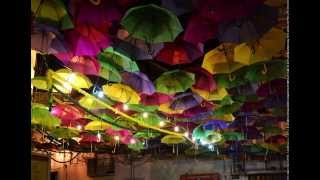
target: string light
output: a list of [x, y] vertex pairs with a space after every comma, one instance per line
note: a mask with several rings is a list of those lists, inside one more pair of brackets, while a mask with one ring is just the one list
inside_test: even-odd
[[117, 141], [121, 140], [120, 139], [120, 137], [118, 136], [114, 136], [114, 139]]
[[180, 128], [177, 126], [175, 126], [174, 129], [175, 132], [179, 132]]
[[101, 140], [101, 134], [98, 132], [97, 136], [98, 140], [99, 143]]
[[189, 137], [189, 132], [187, 130], [184, 134], [185, 137]]
[[136, 140], [135, 139], [131, 139], [130, 142], [131, 144], [135, 144], [136, 142]]
[[82, 126], [81, 125], [77, 125], [77, 127], [76, 127], [78, 130], [82, 130]]
[[145, 112], [142, 114], [143, 118], [148, 118], [148, 114], [149, 113]]
[[164, 121], [160, 121], [159, 124], [160, 128], [161, 127], [165, 126], [165, 122]]
[[128, 111], [129, 109], [128, 105], [127, 104], [123, 104], [122, 110], [123, 108], [124, 111]]
[[67, 81], [72, 82], [75, 80], [76, 76], [74, 73], [72, 73], [68, 76]]
[[101, 91], [100, 90], [97, 94], [97, 95], [99, 98], [103, 98], [104, 97], [104, 93]]

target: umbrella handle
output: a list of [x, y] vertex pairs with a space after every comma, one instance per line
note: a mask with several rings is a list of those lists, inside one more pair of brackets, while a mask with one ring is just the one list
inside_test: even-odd
[[266, 64], [263, 65], [263, 70], [261, 71], [263, 75], [266, 75], [268, 71]]
[[229, 75], [229, 79], [230, 81], [234, 81], [236, 77], [230, 73]]
[[102, 0], [89, 0], [92, 4], [98, 6], [96, 5], [100, 5], [101, 1]]

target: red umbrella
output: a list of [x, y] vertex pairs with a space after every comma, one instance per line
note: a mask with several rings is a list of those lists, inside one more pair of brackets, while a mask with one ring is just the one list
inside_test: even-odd
[[195, 8], [199, 11], [202, 16], [207, 17], [211, 19], [216, 22], [230, 21], [231, 20], [250, 15], [257, 7], [257, 6], [262, 4], [264, 0], [195, 0], [194, 2]]
[[87, 133], [83, 133], [82, 135], [81, 133], [81, 140], [78, 142], [81, 144], [91, 144], [100, 143], [102, 139], [99, 139], [97, 136], [97, 135]]
[[184, 40], [190, 42], [194, 44], [201, 42], [201, 43], [206, 41], [212, 38], [214, 38], [217, 33], [218, 28], [218, 24], [214, 21], [208, 18], [197, 15], [193, 15], [190, 19], [184, 34]]
[[51, 113], [53, 115], [61, 119], [62, 120], [62, 124], [70, 124], [71, 121], [82, 118], [85, 116], [85, 112], [77, 107], [73, 105], [67, 104], [58, 104], [52, 108]]
[[72, 53], [77, 56], [95, 56], [103, 49], [108, 47], [110, 43], [110, 39], [104, 34], [96, 29], [92, 26], [86, 25], [78, 25], [76, 28], [70, 31], [66, 32], [66, 39], [69, 44], [70, 44]]
[[93, 57], [85, 56], [75, 56], [71, 58], [70, 61], [65, 64], [65, 65], [73, 70], [73, 71], [78, 72], [84, 74], [90, 75], [94, 75], [99, 76], [100, 66], [99, 62], [94, 58]]
[[78, 128], [79, 125], [81, 128], [83, 127], [91, 121], [91, 120], [85, 118], [81, 118], [79, 119], [75, 119], [68, 121], [62, 121], [62, 125], [65, 126], [71, 127]]
[[187, 69], [186, 70], [186, 71], [194, 73], [195, 75], [196, 82], [195, 83], [193, 86], [195, 89], [199, 89], [211, 92], [217, 89], [217, 85], [215, 81], [210, 73], [204, 69], [200, 67], [192, 67]]
[[151, 95], [141, 94], [141, 98], [140, 102], [144, 105], [158, 105], [163, 104], [169, 102], [173, 99], [173, 96], [171, 95], [169, 95], [161, 93], [156, 92]]
[[165, 43], [164, 47], [158, 52], [155, 58], [159, 61], [170, 65], [185, 64], [186, 64], [190, 63], [199, 58], [203, 55], [203, 50], [191, 43], [181, 40], [183, 39], [178, 38], [175, 42], [171, 42]]
[[284, 144], [287, 142], [287, 137], [286, 137], [282, 135], [277, 135], [269, 137], [266, 141], [268, 143], [269, 143], [281, 144], [279, 145]]
[[277, 79], [263, 84], [257, 89], [256, 94], [259, 96], [266, 97], [272, 95], [279, 95], [277, 96], [285, 95], [287, 91], [287, 80], [285, 79]]

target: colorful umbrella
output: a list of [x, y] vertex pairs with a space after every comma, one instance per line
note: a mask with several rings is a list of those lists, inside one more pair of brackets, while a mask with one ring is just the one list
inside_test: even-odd
[[211, 92], [217, 89], [217, 85], [215, 81], [210, 73], [204, 69], [199, 67], [193, 67], [191, 68], [184, 69], [187, 71], [195, 74], [195, 83], [192, 87], [196, 89], [203, 90]]
[[63, 124], [70, 124], [71, 121], [74, 120], [82, 118], [85, 116], [85, 112], [79, 108], [73, 105], [64, 103], [65, 104], [58, 104], [53, 107], [51, 111], [51, 114], [61, 119]]
[[230, 89], [228, 89], [229, 94], [232, 94], [232, 96], [251, 96], [255, 95], [258, 88], [259, 88], [259, 84], [257, 83], [248, 83], [246, 84], [234, 87]]
[[193, 8], [192, 0], [161, 0], [161, 6], [164, 7], [169, 10], [176, 14], [177, 16], [191, 12]]
[[286, 144], [287, 140], [287, 137], [286, 137], [282, 135], [274, 135], [276, 136], [272, 136], [267, 139], [266, 142], [272, 144], [280, 144], [278, 145]]
[[225, 114], [223, 115], [214, 115], [210, 118], [212, 119], [221, 120], [229, 122], [231, 122], [235, 120], [235, 116], [234, 118], [233, 114]]
[[183, 143], [185, 142], [185, 138], [180, 136], [171, 135], [167, 135], [165, 136], [161, 139], [161, 143], [168, 144], [178, 144]]
[[48, 110], [49, 109], [38, 107], [32, 107], [31, 112], [31, 123], [34, 124], [39, 125], [46, 128], [51, 129], [56, 127], [60, 125], [60, 119], [52, 115]]
[[85, 96], [83, 97], [78, 101], [81, 106], [85, 108], [90, 110], [95, 109], [102, 109], [106, 108], [106, 107], [97, 102], [94, 98]]
[[200, 139], [200, 142], [211, 143], [216, 143], [222, 140], [222, 135], [219, 133], [211, 130], [207, 130], [204, 132], [205, 136], [205, 137]]
[[197, 118], [197, 115], [200, 119], [201, 117], [201, 116], [206, 114], [208, 114], [206, 113], [211, 114], [214, 106], [212, 103], [206, 101], [202, 101], [201, 104], [200, 104], [196, 106], [183, 111], [183, 116], [187, 118], [189, 117], [192, 118]]
[[240, 110], [240, 107], [241, 109], [243, 103], [239, 102], [234, 102], [234, 103], [227, 105], [220, 106], [215, 109], [214, 111], [214, 115], [219, 115], [230, 114], [235, 112], [239, 110]]
[[210, 120], [206, 122], [203, 126], [204, 129], [207, 130], [214, 130], [214, 131], [218, 130], [222, 130], [228, 127], [228, 123], [224, 121], [220, 120]]
[[124, 144], [129, 144], [132, 139], [133, 139], [132, 132], [128, 130], [120, 129], [121, 130], [106, 129], [106, 134], [107, 134], [114, 137], [117, 136], [119, 137], [119, 141]]
[[282, 129], [279, 128], [275, 126], [267, 126], [262, 129], [263, 132], [268, 134], [277, 135], [282, 133]]
[[166, 94], [156, 92], [150, 95], [144, 94], [142, 94], [140, 95], [141, 99], [141, 103], [144, 105], [158, 105], [170, 102], [173, 98], [174, 97]]
[[107, 129], [111, 128], [111, 125], [105, 122], [97, 120], [96, 120], [89, 122], [84, 128], [85, 130], [96, 131], [103, 131]]
[[[88, 124], [91, 120], [86, 118], [81, 118], [79, 119], [74, 119], [68, 122], [68, 124], [61, 124], [68, 127], [78, 128], [76, 129], [80, 128], [81, 131], [82, 127], [83, 127]], [[65, 123], [65, 121], [61, 122], [64, 123]]]
[[203, 53], [197, 46], [188, 42], [184, 41], [179, 38], [174, 42], [171, 42], [165, 43], [163, 48], [159, 51], [155, 57], [156, 59], [157, 60], [166, 64], [173, 65], [182, 64], [186, 64], [191, 63], [195, 60], [201, 57]]
[[105, 61], [100, 61], [100, 67], [101, 65], [100, 71], [100, 75], [99, 73], [100, 77], [101, 77], [109, 81], [114, 82], [121, 82], [122, 78], [120, 73], [116, 67], [109, 62]]
[[114, 68], [115, 66], [117, 70], [122, 71], [135, 72], [139, 71], [139, 68], [137, 64], [128, 57], [116, 51], [113, 47], [110, 47], [105, 49], [98, 55], [98, 59], [102, 62], [105, 62], [112, 65]]
[[100, 143], [101, 141], [102, 140], [98, 138], [96, 134], [84, 133], [82, 133], [81, 136], [81, 140], [78, 142], [81, 144], [87, 144]]
[[203, 138], [205, 135], [205, 131], [201, 125], [195, 128], [194, 129], [192, 133], [192, 138], [197, 140]]
[[78, 26], [74, 29], [66, 32], [66, 40], [70, 46], [72, 53], [77, 56], [90, 56], [95, 57], [102, 49], [106, 48], [110, 45], [110, 41], [109, 37], [96, 29], [92, 26], [86, 25], [81, 25], [83, 24], [79, 25], [76, 25]]
[[141, 142], [135, 142], [137, 143], [129, 144], [128, 143], [128, 148], [133, 150], [134, 151], [140, 152], [143, 148], [144, 150], [144, 144]]
[[137, 112], [155, 112], [158, 108], [158, 106], [146, 106], [139, 104], [127, 104], [128, 108], [128, 110], [134, 111]]
[[33, 86], [38, 89], [44, 90], [48, 91], [49, 90], [48, 87], [49, 89], [48, 85], [47, 78], [46, 76], [35, 76], [31, 81]]
[[236, 61], [247, 65], [270, 60], [273, 56], [277, 55], [281, 50], [285, 49], [286, 41], [286, 33], [285, 33], [281, 30], [276, 28], [272, 28], [259, 39], [257, 41], [245, 43], [238, 45], [234, 48], [234, 58]]
[[159, 126], [159, 124], [162, 120], [163, 121], [165, 120], [157, 114], [155, 113], [147, 113], [147, 117], [146, 118], [145, 111], [144, 113], [140, 113], [135, 116], [137, 118], [145, 124], [147, 124], [153, 126]]
[[258, 96], [265, 97], [272, 95], [285, 95], [287, 91], [287, 80], [285, 79], [276, 79], [269, 82], [263, 83], [256, 91], [256, 93]]
[[143, 5], [134, 7], [128, 10], [123, 18], [122, 17], [121, 23], [125, 28], [133, 37], [144, 40], [149, 43], [173, 42], [177, 35], [183, 31], [183, 29], [177, 17], [172, 13], [166, 9], [165, 9], [153, 4], [149, 4], [147, 5]]
[[160, 133], [152, 132], [138, 132], [134, 134], [134, 137], [140, 139], [148, 139], [157, 137], [161, 135]]
[[247, 79], [245, 78], [245, 74], [246, 74], [249, 68], [252, 68], [249, 66], [245, 66], [229, 74], [216, 74], [214, 77], [214, 78], [219, 86], [221, 87], [228, 88], [232, 88], [247, 84], [248, 83], [249, 83]]
[[165, 103], [160, 105], [158, 110], [164, 113], [169, 114], [179, 114], [183, 113], [183, 110], [174, 110], [170, 108], [170, 103]]
[[263, 143], [259, 144], [260, 146], [268, 150], [270, 150], [276, 152], [280, 152], [279, 146], [278, 146], [274, 144]]
[[226, 132], [222, 133], [223, 138], [227, 141], [240, 141], [244, 140], [244, 134], [237, 132]]
[[170, 105], [170, 108], [174, 110], [185, 110], [198, 106], [204, 100], [199, 95], [192, 93], [183, 93], [174, 97], [174, 98]]
[[278, 10], [275, 8], [264, 5], [262, 5], [257, 8], [253, 14], [248, 17], [243, 18], [239, 19], [229, 22], [225, 22], [219, 25], [218, 39], [223, 42], [230, 42], [239, 43], [246, 42], [258, 39], [261, 36], [268, 31], [277, 24]]
[[116, 83], [114, 84], [107, 84], [102, 86], [103, 90], [103, 91], [105, 94], [105, 95], [114, 100], [117, 101], [124, 103], [131, 104], [138, 104], [140, 100], [140, 99], [139, 95], [133, 89], [128, 86], [123, 84]]
[[86, 56], [75, 56], [71, 58], [65, 65], [70, 68], [75, 72], [77, 72], [88, 75], [94, 75], [98, 76], [100, 72], [100, 65], [98, 61], [94, 58]]
[[165, 72], [159, 77], [155, 80], [156, 91], [162, 93], [169, 94], [173, 94], [179, 92], [183, 92], [188, 89], [194, 84], [195, 80], [195, 74], [180, 70], [171, 70], [173, 71], [169, 71]]
[[219, 101], [223, 99], [224, 97], [228, 95], [228, 93], [225, 88], [221, 88], [219, 87], [215, 90], [211, 92], [206, 91], [198, 89], [196, 89], [192, 87], [193, 88], [191, 88], [193, 92], [198, 94], [199, 95], [204, 99], [208, 101]]
[[31, 3], [31, 9], [33, 14], [34, 14], [36, 21], [43, 23], [46, 23], [51, 24], [57, 26], [61, 29], [63, 30], [70, 29], [74, 27], [66, 9], [62, 0], [32, 0]]
[[53, 130], [49, 134], [55, 138], [70, 139], [74, 137], [78, 137], [79, 135], [79, 131], [75, 129], [65, 128], [57, 128]]
[[256, 127], [252, 126], [249, 126], [235, 130], [238, 132], [243, 132], [245, 135], [246, 139], [258, 139], [262, 138], [262, 136], [260, 132]]
[[261, 104], [262, 102], [263, 107], [268, 108], [277, 108], [286, 107], [287, 105], [287, 95], [277, 96], [274, 95], [274, 96], [269, 97], [263, 100], [262, 100]]
[[184, 32], [184, 40], [186, 41], [194, 44], [206, 42], [208, 40], [215, 37], [216, 34], [218, 29], [218, 23], [209, 19], [210, 18], [205, 18], [198, 15], [195, 15], [191, 17], [189, 21], [186, 29]]
[[205, 69], [212, 74], [231, 73], [235, 71], [244, 66], [244, 65], [238, 62], [237, 61], [233, 56], [234, 56], [234, 50], [235, 44], [229, 43], [223, 43], [216, 48], [212, 50], [205, 54], [204, 59], [202, 64], [202, 68]]
[[146, 75], [141, 72], [124, 72], [121, 74], [122, 78], [122, 83], [123, 83], [131, 87], [138, 92], [141, 93], [149, 95], [153, 95], [151, 94], [155, 93], [155, 88], [153, 84]]

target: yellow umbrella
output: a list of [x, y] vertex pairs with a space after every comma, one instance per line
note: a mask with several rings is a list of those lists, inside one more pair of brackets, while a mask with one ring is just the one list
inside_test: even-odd
[[183, 113], [183, 110], [174, 110], [170, 108], [170, 103], [163, 103], [165, 104], [160, 104], [159, 108], [158, 110], [165, 113], [170, 114], [179, 114]]
[[92, 85], [92, 84], [89, 78], [86, 76], [82, 74], [75, 72], [70, 71], [72, 70], [66, 69], [61, 69], [55, 72], [59, 77], [60, 77], [66, 81], [66, 82], [62, 84], [60, 83], [54, 83], [56, 88], [63, 92], [64, 93], [70, 93], [72, 89], [71, 84], [79, 88], [83, 88], [87, 89], [91, 87]]
[[245, 65], [238, 62], [234, 61], [233, 56], [234, 58], [234, 47], [237, 45], [233, 43], [222, 43], [221, 45], [205, 54], [204, 59], [202, 65], [202, 67], [212, 74], [230, 73], [240, 68]]
[[276, 152], [280, 152], [280, 150], [278, 146], [274, 144], [265, 143], [261, 143], [260, 146], [266, 149]]
[[223, 99], [224, 97], [228, 95], [227, 89], [218, 87], [217, 90], [211, 92], [203, 90], [197, 89], [192, 87], [191, 90], [195, 93], [196, 93], [206, 100], [209, 101], [219, 101]]
[[231, 122], [235, 120], [235, 116], [234, 118], [233, 114], [225, 114], [223, 115], [215, 115], [211, 117], [211, 119], [215, 119], [220, 120]]
[[112, 127], [111, 125], [105, 122], [97, 120], [95, 120], [90, 122], [85, 126], [84, 130], [85, 128], [85, 130], [98, 131], [102, 131]]
[[164, 136], [161, 140], [161, 143], [168, 144], [176, 144], [183, 143], [185, 142], [185, 138], [181, 136], [169, 135]]
[[106, 95], [110, 98], [116, 101], [129, 104], [139, 104], [140, 98], [140, 97], [136, 91], [135, 91], [130, 87], [126, 85], [118, 83], [114, 83], [116, 84], [107, 84], [103, 86], [102, 86], [104, 94]]
[[272, 59], [272, 57], [276, 56], [279, 52], [285, 49], [286, 37], [286, 33], [284, 33], [281, 29], [273, 28], [268, 32], [266, 33], [257, 41], [248, 43], [243, 43], [235, 47], [234, 52], [234, 59], [238, 62], [247, 65], [253, 64], [258, 62], [267, 61]]
[[86, 96], [85, 96], [83, 97], [79, 100], [79, 104], [84, 107], [90, 110], [95, 109], [103, 109], [106, 107], [97, 102], [94, 98]]

